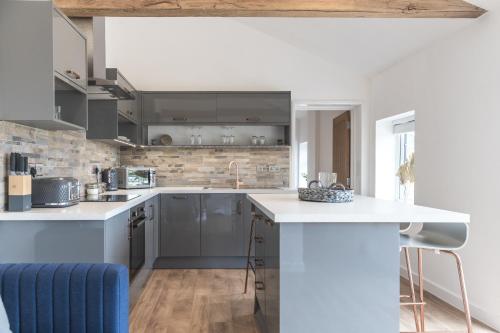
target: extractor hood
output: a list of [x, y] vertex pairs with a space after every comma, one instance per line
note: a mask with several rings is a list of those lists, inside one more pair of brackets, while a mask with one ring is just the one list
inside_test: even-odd
[[71, 19], [78, 27], [87, 38], [88, 85], [88, 99], [93, 100], [124, 99], [135, 99], [133, 92], [135, 89], [118, 70], [117, 68], [106, 68], [105, 31], [105, 17], [72, 17]]

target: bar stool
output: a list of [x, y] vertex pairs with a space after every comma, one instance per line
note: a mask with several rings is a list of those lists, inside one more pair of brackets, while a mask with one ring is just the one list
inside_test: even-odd
[[[472, 333], [472, 323], [465, 282], [463, 267], [461, 259], [456, 251], [464, 247], [468, 241], [469, 231], [469, 226], [465, 223], [427, 223], [423, 224], [412, 224], [402, 232], [400, 234], [400, 246], [406, 253], [410, 249], [416, 249], [418, 257], [419, 291], [420, 302], [412, 301], [413, 305], [420, 305], [420, 319], [417, 324], [417, 332], [425, 332], [424, 308], [425, 304], [424, 299], [423, 250], [430, 250], [437, 254], [445, 253], [451, 255], [456, 261], [462, 297], [467, 328], [467, 333]], [[406, 259], [409, 276], [411, 276], [411, 268], [409, 255], [407, 253]], [[415, 293], [411, 277], [410, 282], [413, 296]]]

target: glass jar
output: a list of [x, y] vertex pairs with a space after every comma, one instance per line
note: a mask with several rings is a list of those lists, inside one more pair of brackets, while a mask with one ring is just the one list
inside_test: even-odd
[[257, 136], [253, 136], [252, 135], [251, 140], [252, 145], [257, 145], [258, 141], [258, 137]]
[[266, 137], [264, 136], [260, 136], [259, 139], [259, 144], [261, 145], [265, 145], [266, 141]]

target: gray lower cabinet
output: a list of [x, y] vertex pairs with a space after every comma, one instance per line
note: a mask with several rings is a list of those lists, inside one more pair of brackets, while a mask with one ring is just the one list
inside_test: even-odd
[[109, 219], [104, 221], [104, 230], [105, 238], [104, 242], [105, 246], [104, 257], [104, 262], [122, 264], [128, 267], [129, 265], [129, 250], [130, 246], [129, 235], [129, 212], [128, 210]]
[[144, 124], [171, 124], [194, 123], [209, 123], [216, 122], [216, 111], [217, 103], [216, 94], [212, 93], [176, 92], [142, 92], [142, 120]]
[[200, 256], [201, 252], [200, 245], [200, 237], [201, 233], [200, 226], [200, 194], [161, 194], [161, 200], [160, 253], [162, 257], [179, 257]]
[[244, 245], [244, 234], [243, 205], [244, 195], [226, 194], [206, 194], [201, 196], [201, 256], [245, 256]]
[[227, 93], [217, 93], [217, 122], [222, 123], [260, 123], [283, 124], [289, 124], [291, 120], [291, 96], [290, 92], [227, 92]]
[[159, 240], [159, 196], [154, 197], [146, 201], [145, 205], [146, 213], [146, 225], [145, 260], [145, 268], [152, 269], [155, 261], [158, 256], [158, 252], [159, 246], [158, 242]]
[[272, 333], [279, 332], [279, 236], [279, 225], [265, 217], [261, 212], [256, 209], [255, 254], [255, 261], [256, 271], [255, 284], [256, 310], [258, 322], [262, 331]]
[[155, 263], [155, 267], [160, 268], [244, 268], [246, 264], [246, 258], [248, 251], [248, 243], [250, 235], [251, 213], [251, 206], [244, 194], [224, 193], [208, 194], [161, 194], [160, 239], [160, 246], [159, 257]]

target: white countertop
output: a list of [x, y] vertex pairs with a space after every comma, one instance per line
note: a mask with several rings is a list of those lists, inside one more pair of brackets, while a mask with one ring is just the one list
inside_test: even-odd
[[107, 193], [110, 194], [140, 194], [140, 197], [131, 200], [126, 202], [82, 202], [77, 205], [64, 208], [33, 208], [32, 210], [24, 212], [16, 212], [0, 211], [0, 221], [16, 221], [39, 220], [43, 221], [52, 220], [75, 220], [79, 221], [88, 220], [106, 220], [128, 209], [161, 193], [186, 193], [201, 194], [220, 193], [281, 193], [294, 191], [289, 189], [243, 189], [211, 188], [207, 189], [203, 187], [158, 187], [151, 189], [129, 190], [121, 190]]
[[402, 223], [410, 222], [431, 223], [450, 223], [455, 222], [470, 223], [470, 215], [466, 214], [391, 201], [382, 200], [364, 196], [355, 196], [352, 203], [322, 203], [299, 201], [297, 193], [288, 193], [286, 194], [249, 194], [249, 199], [269, 218], [276, 222], [299, 223]]

